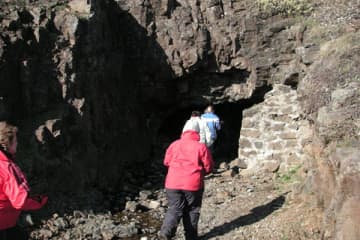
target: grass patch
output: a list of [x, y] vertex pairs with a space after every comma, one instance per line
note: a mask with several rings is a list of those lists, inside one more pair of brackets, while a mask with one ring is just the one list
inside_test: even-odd
[[260, 11], [268, 15], [275, 15], [280, 14], [286, 16], [307, 15], [313, 11], [313, 1], [309, 0], [257, 0], [257, 3], [259, 7]]
[[332, 55], [336, 55], [340, 56], [348, 53], [352, 54], [359, 50], [359, 47], [357, 43], [359, 39], [359, 35], [356, 33], [350, 33], [341, 36], [331, 41], [329, 41], [321, 46], [321, 50], [320, 52], [321, 56], [326, 58], [331, 56]]
[[[355, 84], [360, 78], [360, 72], [358, 67], [360, 62], [359, 54], [360, 50], [358, 43], [360, 39], [359, 34], [355, 33], [349, 33], [333, 40], [329, 41], [320, 36], [326, 35], [329, 36], [328, 31], [322, 32], [325, 28], [321, 27], [316, 28], [312, 28], [309, 37], [314, 41], [327, 41], [320, 46], [319, 59], [313, 63], [299, 85], [300, 100], [307, 115], [314, 121], [316, 121], [317, 113], [320, 108], [324, 106], [328, 106], [331, 102], [331, 94], [335, 89], [348, 87], [351, 83]], [[357, 104], [356, 102], [343, 106], [348, 108], [347, 112], [351, 113], [351, 114], [354, 119], [358, 119], [358, 112], [353, 105]], [[332, 29], [336, 32], [340, 32], [341, 28], [336, 29]], [[353, 125], [351, 121], [349, 125]], [[335, 131], [338, 129], [332, 129]]]
[[56, 11], [62, 11], [66, 9], [67, 5], [63, 4], [55, 4], [57, 5], [53, 6], [53, 9]]
[[[284, 173], [277, 173], [276, 176], [276, 181], [278, 185], [285, 185], [293, 183], [299, 180], [298, 172], [302, 165], [298, 165], [288, 169], [290, 170]], [[279, 189], [282, 187], [278, 186]]]
[[14, 5], [15, 5], [19, 7], [26, 7], [27, 4], [25, 0], [14, 0], [16, 1], [11, 1], [11, 4]]
[[359, 146], [359, 142], [360, 140], [358, 139], [352, 138], [354, 139], [344, 139], [336, 142], [336, 147], [341, 148], [355, 148]]
[[282, 235], [281, 240], [290, 240], [290, 237], [284, 236], [283, 237]]

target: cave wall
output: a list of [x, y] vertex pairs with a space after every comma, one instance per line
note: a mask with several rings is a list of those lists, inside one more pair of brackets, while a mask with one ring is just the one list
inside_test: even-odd
[[[153, 132], [152, 123], [152, 107], [172, 94], [171, 83], [155, 86], [146, 79], [150, 77], [159, 82], [171, 77], [172, 73], [159, 46], [134, 19], [131, 15], [119, 8], [113, 1], [92, 3], [85, 1], [74, 1], [67, 4], [63, 2], [37, 2], [27, 6], [1, 5], [3, 11], [1, 28], [1, 119], [13, 122], [20, 127], [20, 142], [18, 160], [24, 167], [30, 178], [44, 181], [40, 186], [45, 189], [52, 188], [60, 190], [79, 189], [90, 186], [112, 187], [125, 177], [122, 173], [127, 169], [148, 160]], [[64, 175], [73, 180], [64, 182]]]
[[[285, 66], [291, 59], [286, 49], [267, 48], [284, 41], [292, 46], [296, 43], [297, 35], [301, 28], [291, 29], [290, 33], [282, 31], [289, 28], [292, 22], [278, 17], [263, 19], [258, 17], [258, 12], [251, 1], [141, 1], [42, 1], [27, 2], [23, 5], [2, 1], [0, 53], [1, 57], [1, 117], [19, 124], [22, 144], [19, 150], [19, 160], [27, 169], [28, 175], [46, 179], [45, 184], [57, 186], [65, 190], [74, 184], [63, 184], [62, 175], [68, 175], [79, 187], [93, 185], [112, 185], [122, 178], [124, 170], [149, 160], [152, 142], [156, 141], [158, 131], [162, 125], [161, 120], [176, 110], [178, 106], [203, 105], [210, 103], [234, 102], [251, 97], [256, 89], [280, 81], [280, 77], [269, 78], [272, 71], [281, 73], [278, 62]], [[263, 49], [273, 49], [267, 52]]]
[[262, 16], [256, 2], [239, 0], [204, 1], [190, 0], [175, 1], [147, 0], [138, 1], [118, 1], [119, 6], [132, 14], [140, 25], [147, 29], [148, 33], [154, 36], [166, 55], [169, 64], [177, 81], [177, 89], [180, 94], [180, 104], [197, 104], [231, 102], [235, 102], [252, 96], [257, 88], [277, 83], [292, 82], [296, 84], [298, 77], [302, 77], [305, 66], [302, 58], [303, 56], [307, 65], [312, 60], [308, 53], [313, 49], [307, 49], [303, 51], [303, 55], [298, 58], [295, 49], [302, 46], [302, 36], [306, 26], [297, 23], [295, 19], [283, 17], [279, 15]]

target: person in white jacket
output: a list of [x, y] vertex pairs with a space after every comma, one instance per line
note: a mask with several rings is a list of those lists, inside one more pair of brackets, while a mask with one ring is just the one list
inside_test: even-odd
[[209, 147], [212, 143], [211, 138], [211, 134], [210, 130], [205, 121], [201, 119], [201, 113], [198, 111], [192, 111], [190, 119], [187, 120], [183, 128], [182, 132], [184, 132], [187, 130], [195, 129], [199, 129], [199, 132], [200, 138], [199, 142], [204, 143]]

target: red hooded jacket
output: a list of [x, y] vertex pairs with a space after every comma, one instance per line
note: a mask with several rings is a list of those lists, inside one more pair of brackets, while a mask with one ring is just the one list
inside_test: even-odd
[[183, 133], [180, 139], [175, 141], [167, 148], [164, 160], [164, 165], [168, 167], [168, 171], [165, 183], [165, 188], [192, 191], [196, 191], [202, 189], [204, 186], [204, 176], [212, 172], [214, 164], [211, 153], [204, 143], [199, 143], [200, 135], [195, 131], [189, 130], [184, 132]]
[[20, 169], [4, 152], [0, 150], [0, 230], [10, 228], [15, 226], [18, 218], [20, 214], [21, 210], [35, 210], [41, 208], [47, 201], [47, 197], [42, 198], [40, 202], [28, 197], [29, 190], [30, 191], [28, 183], [24, 175]]

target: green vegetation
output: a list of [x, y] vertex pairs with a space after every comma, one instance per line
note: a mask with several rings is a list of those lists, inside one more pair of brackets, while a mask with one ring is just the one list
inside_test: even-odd
[[328, 58], [332, 55], [337, 55], [340, 57], [344, 55], [345, 54], [353, 53], [357, 51], [359, 51], [359, 46], [355, 43], [357, 43], [359, 39], [359, 35], [356, 33], [350, 33], [348, 34], [342, 35], [337, 38], [322, 45], [320, 53], [322, 57]]
[[57, 4], [53, 6], [53, 7], [55, 11], [60, 11], [65, 10], [67, 5], [63, 4]]
[[[360, 38], [358, 32], [353, 32], [344, 34], [345, 30], [342, 26], [338, 26], [327, 28], [320, 27], [313, 27], [308, 34], [310, 38], [313, 42], [317, 42], [320, 46], [319, 58], [310, 68], [306, 76], [302, 81], [301, 91], [303, 92], [301, 97], [303, 108], [307, 114], [315, 119], [320, 108], [327, 106], [331, 107], [331, 95], [334, 90], [343, 88], [348, 90], [357, 84], [360, 75], [359, 66], [360, 60], [359, 55], [360, 49], [358, 45]], [[322, 129], [329, 140], [341, 139], [348, 136], [354, 136], [358, 135], [358, 131], [354, 127], [358, 118], [360, 112], [358, 105], [358, 96], [349, 96], [346, 102], [342, 103], [344, 113], [348, 114], [346, 118], [343, 122], [332, 121], [335, 123], [340, 123], [336, 126], [332, 125]], [[330, 108], [328, 111], [338, 111], [338, 110]]]
[[286, 236], [282, 236], [281, 240], [290, 240], [290, 238]]
[[284, 191], [284, 189], [287, 189], [287, 186], [294, 183], [299, 181], [300, 179], [300, 177], [298, 173], [299, 169], [303, 166], [302, 165], [298, 165], [289, 169], [287, 172], [283, 173], [277, 173], [276, 176], [276, 189], [281, 190], [279, 191]]
[[313, 1], [309, 0], [257, 0], [258, 5], [261, 11], [266, 14], [275, 15], [279, 14], [289, 16], [302, 15], [306, 15], [310, 13], [313, 9]]
[[5, 4], [12, 6], [17, 6], [24, 7], [26, 5], [26, 1], [24, 0], [16, 0], [6, 3]]
[[359, 139], [353, 138], [351, 139], [344, 139], [336, 141], [336, 147], [339, 148], [357, 148], [359, 145]]

